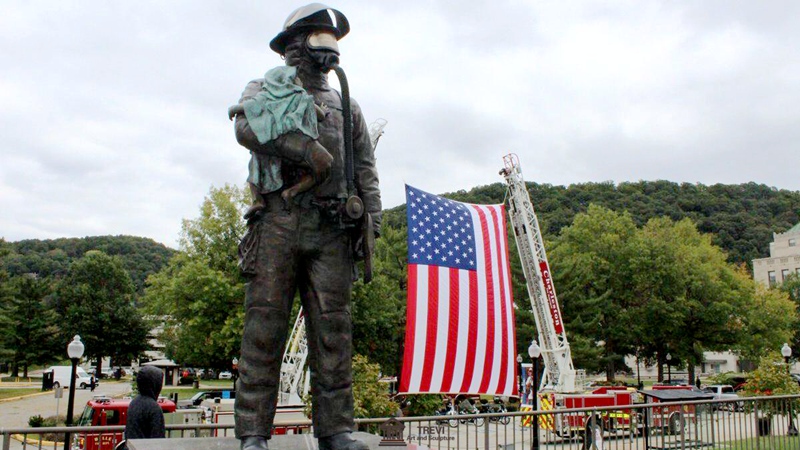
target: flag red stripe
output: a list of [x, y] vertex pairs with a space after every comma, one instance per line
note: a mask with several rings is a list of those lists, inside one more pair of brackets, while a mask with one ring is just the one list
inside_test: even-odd
[[449, 301], [449, 324], [447, 350], [441, 390], [444, 392], [450, 392], [454, 373], [454, 369], [457, 353], [457, 349], [459, 329], [459, 302], [460, 298], [459, 287], [459, 269], [453, 268], [449, 268], [449, 275], [450, 294]]
[[407, 268], [408, 278], [407, 301], [406, 328], [407, 329], [404, 347], [404, 363], [401, 377], [400, 392], [408, 392], [410, 383], [412, 368], [415, 342], [416, 316], [417, 301], [416, 297], [417, 275], [417, 264], [408, 264]]
[[[503, 264], [504, 254], [502, 240], [502, 233], [500, 227], [501, 223], [504, 225], [502, 231], [505, 231], [503, 213], [498, 218], [498, 209], [492, 208], [490, 209], [493, 220], [496, 250], [494, 253], [494, 263], [498, 270], [500, 281], [500, 303], [501, 313], [500, 320], [505, 321], [507, 317], [506, 302], [507, 297], [505, 272], [503, 269]], [[497, 388], [497, 392], [504, 392], [506, 388], [508, 370], [508, 332], [505, 322], [501, 326], [501, 359], [499, 377]]]
[[420, 386], [420, 391], [430, 391], [431, 380], [433, 372], [434, 362], [436, 359], [436, 349], [438, 326], [439, 290], [439, 266], [428, 266], [428, 312], [426, 339], [425, 357]]
[[466, 359], [464, 367], [464, 376], [460, 391], [465, 393], [469, 392], [474, 372], [475, 360], [475, 350], [477, 343], [478, 307], [478, 294], [477, 271], [469, 271], [469, 329]]
[[479, 208], [475, 207], [480, 221], [480, 231], [482, 235], [482, 241], [484, 253], [483, 268], [486, 280], [486, 307], [487, 319], [486, 352], [485, 356], [481, 382], [479, 388], [479, 392], [487, 392], [494, 362], [495, 339], [494, 288], [494, 277], [492, 271], [492, 251], [489, 233], [489, 227], [486, 216], [484, 211]]

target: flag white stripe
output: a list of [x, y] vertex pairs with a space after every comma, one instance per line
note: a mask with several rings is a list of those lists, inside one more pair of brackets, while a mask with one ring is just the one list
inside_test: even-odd
[[436, 353], [434, 361], [428, 361], [427, 364], [433, 364], [433, 368], [430, 391], [441, 391], [441, 387], [444, 371], [444, 366], [446, 361], [449, 330], [449, 294], [450, 290], [449, 281], [449, 268], [437, 266], [433, 269], [438, 271], [438, 311]]
[[466, 363], [467, 353], [471, 351], [468, 347], [468, 338], [470, 330], [469, 311], [469, 272], [464, 270], [458, 270], [459, 297], [458, 308], [458, 335], [457, 354], [454, 369], [453, 381], [451, 385], [453, 390], [459, 390], [464, 380], [464, 368]]
[[[487, 330], [487, 312], [486, 295], [479, 294], [477, 333], [478, 338], [475, 353], [475, 360], [473, 368], [472, 382], [469, 391], [473, 393], [479, 392], [481, 383], [483, 378], [483, 373], [486, 356]], [[487, 282], [486, 275], [484, 271], [486, 256], [484, 250], [479, 213], [470, 207], [470, 213], [473, 225], [476, 255], [477, 283], [479, 293], [485, 293], [487, 288]]]
[[[496, 230], [497, 222], [496, 218], [497, 214], [492, 215], [489, 207], [482, 207], [485, 213], [487, 219], [488, 233], [491, 252], [489, 256], [491, 259], [490, 263], [492, 276], [493, 303], [494, 315], [494, 329], [489, 332], [494, 333], [494, 338], [495, 346], [493, 355], [492, 367], [499, 368], [502, 362], [502, 330], [503, 324], [500, 306], [502, 299], [500, 287], [500, 274], [498, 269], [496, 249], [497, 241]], [[488, 390], [494, 392], [498, 389], [500, 370], [492, 370]]]
[[428, 275], [427, 266], [418, 266], [417, 275], [418, 282], [416, 287], [417, 293], [416, 323], [414, 347], [414, 363], [412, 366], [411, 378], [409, 388], [409, 392], [419, 392], [422, 376], [422, 372], [425, 362], [425, 354], [427, 330], [428, 292]]
[[501, 270], [504, 279], [505, 295], [503, 299], [506, 313], [504, 319], [507, 332], [507, 360], [502, 362], [509, 368], [506, 374], [505, 392], [509, 395], [513, 392], [514, 387], [516, 383], [515, 376], [515, 370], [516, 366], [514, 350], [515, 337], [514, 335], [515, 327], [513, 321], [513, 313], [514, 309], [512, 291], [512, 286], [510, 278], [509, 261], [505, 256], [508, 252], [507, 243], [505, 238], [506, 232], [503, 220], [499, 224], [501, 233], [500, 240], [500, 246], [501, 256], [500, 260]]

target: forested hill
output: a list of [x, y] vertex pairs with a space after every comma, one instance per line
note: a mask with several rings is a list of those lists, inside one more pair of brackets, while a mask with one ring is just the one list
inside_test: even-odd
[[[752, 259], [768, 256], [772, 233], [785, 231], [800, 221], [800, 192], [772, 188], [762, 184], [751, 183], [736, 185], [715, 184], [710, 186], [664, 181], [642, 181], [616, 184], [611, 182], [574, 184], [567, 187], [533, 183], [527, 185], [545, 237], [552, 240], [562, 228], [571, 224], [575, 215], [586, 210], [593, 203], [617, 211], [628, 211], [638, 225], [642, 225], [652, 217], [667, 216], [676, 221], [689, 216], [701, 232], [714, 234], [714, 243], [727, 251], [729, 262], [751, 264]], [[449, 198], [470, 203], [500, 203], [504, 200], [505, 184], [498, 183], [443, 195]], [[386, 223], [393, 227], [404, 226], [405, 205], [388, 211]]]
[[4, 269], [12, 276], [28, 273], [35, 273], [42, 277], [64, 274], [72, 261], [81, 258], [87, 251], [98, 250], [113, 256], [119, 256], [130, 275], [138, 291], [142, 292], [146, 277], [159, 271], [168, 261], [176, 251], [148, 238], [129, 236], [98, 236], [79, 238], [62, 238], [47, 240], [32, 239], [5, 243], [5, 250], [9, 252], [0, 259], [0, 270]]

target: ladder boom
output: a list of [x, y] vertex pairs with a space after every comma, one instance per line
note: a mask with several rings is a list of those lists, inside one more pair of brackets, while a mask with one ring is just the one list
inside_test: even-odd
[[514, 233], [538, 332], [538, 338], [545, 364], [544, 373], [541, 382], [541, 388], [565, 393], [576, 391], [576, 375], [571, 356], [570, 349], [548, 263], [540, 227], [522, 175], [520, 165], [516, 155], [511, 154], [504, 157], [505, 168], [501, 171], [508, 186], [509, 214]]

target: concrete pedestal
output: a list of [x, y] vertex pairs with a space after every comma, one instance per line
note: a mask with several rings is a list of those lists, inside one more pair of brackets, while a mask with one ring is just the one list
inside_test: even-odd
[[[240, 441], [232, 437], [225, 438], [182, 438], [150, 439], [128, 440], [127, 445], [129, 450], [240, 450]], [[300, 435], [275, 435], [268, 442], [270, 450], [318, 450], [317, 441], [310, 433]], [[353, 437], [367, 443], [371, 450], [377, 450], [382, 437], [362, 432], [355, 432]], [[382, 447], [383, 450], [393, 449], [402, 449], [402, 447]]]

